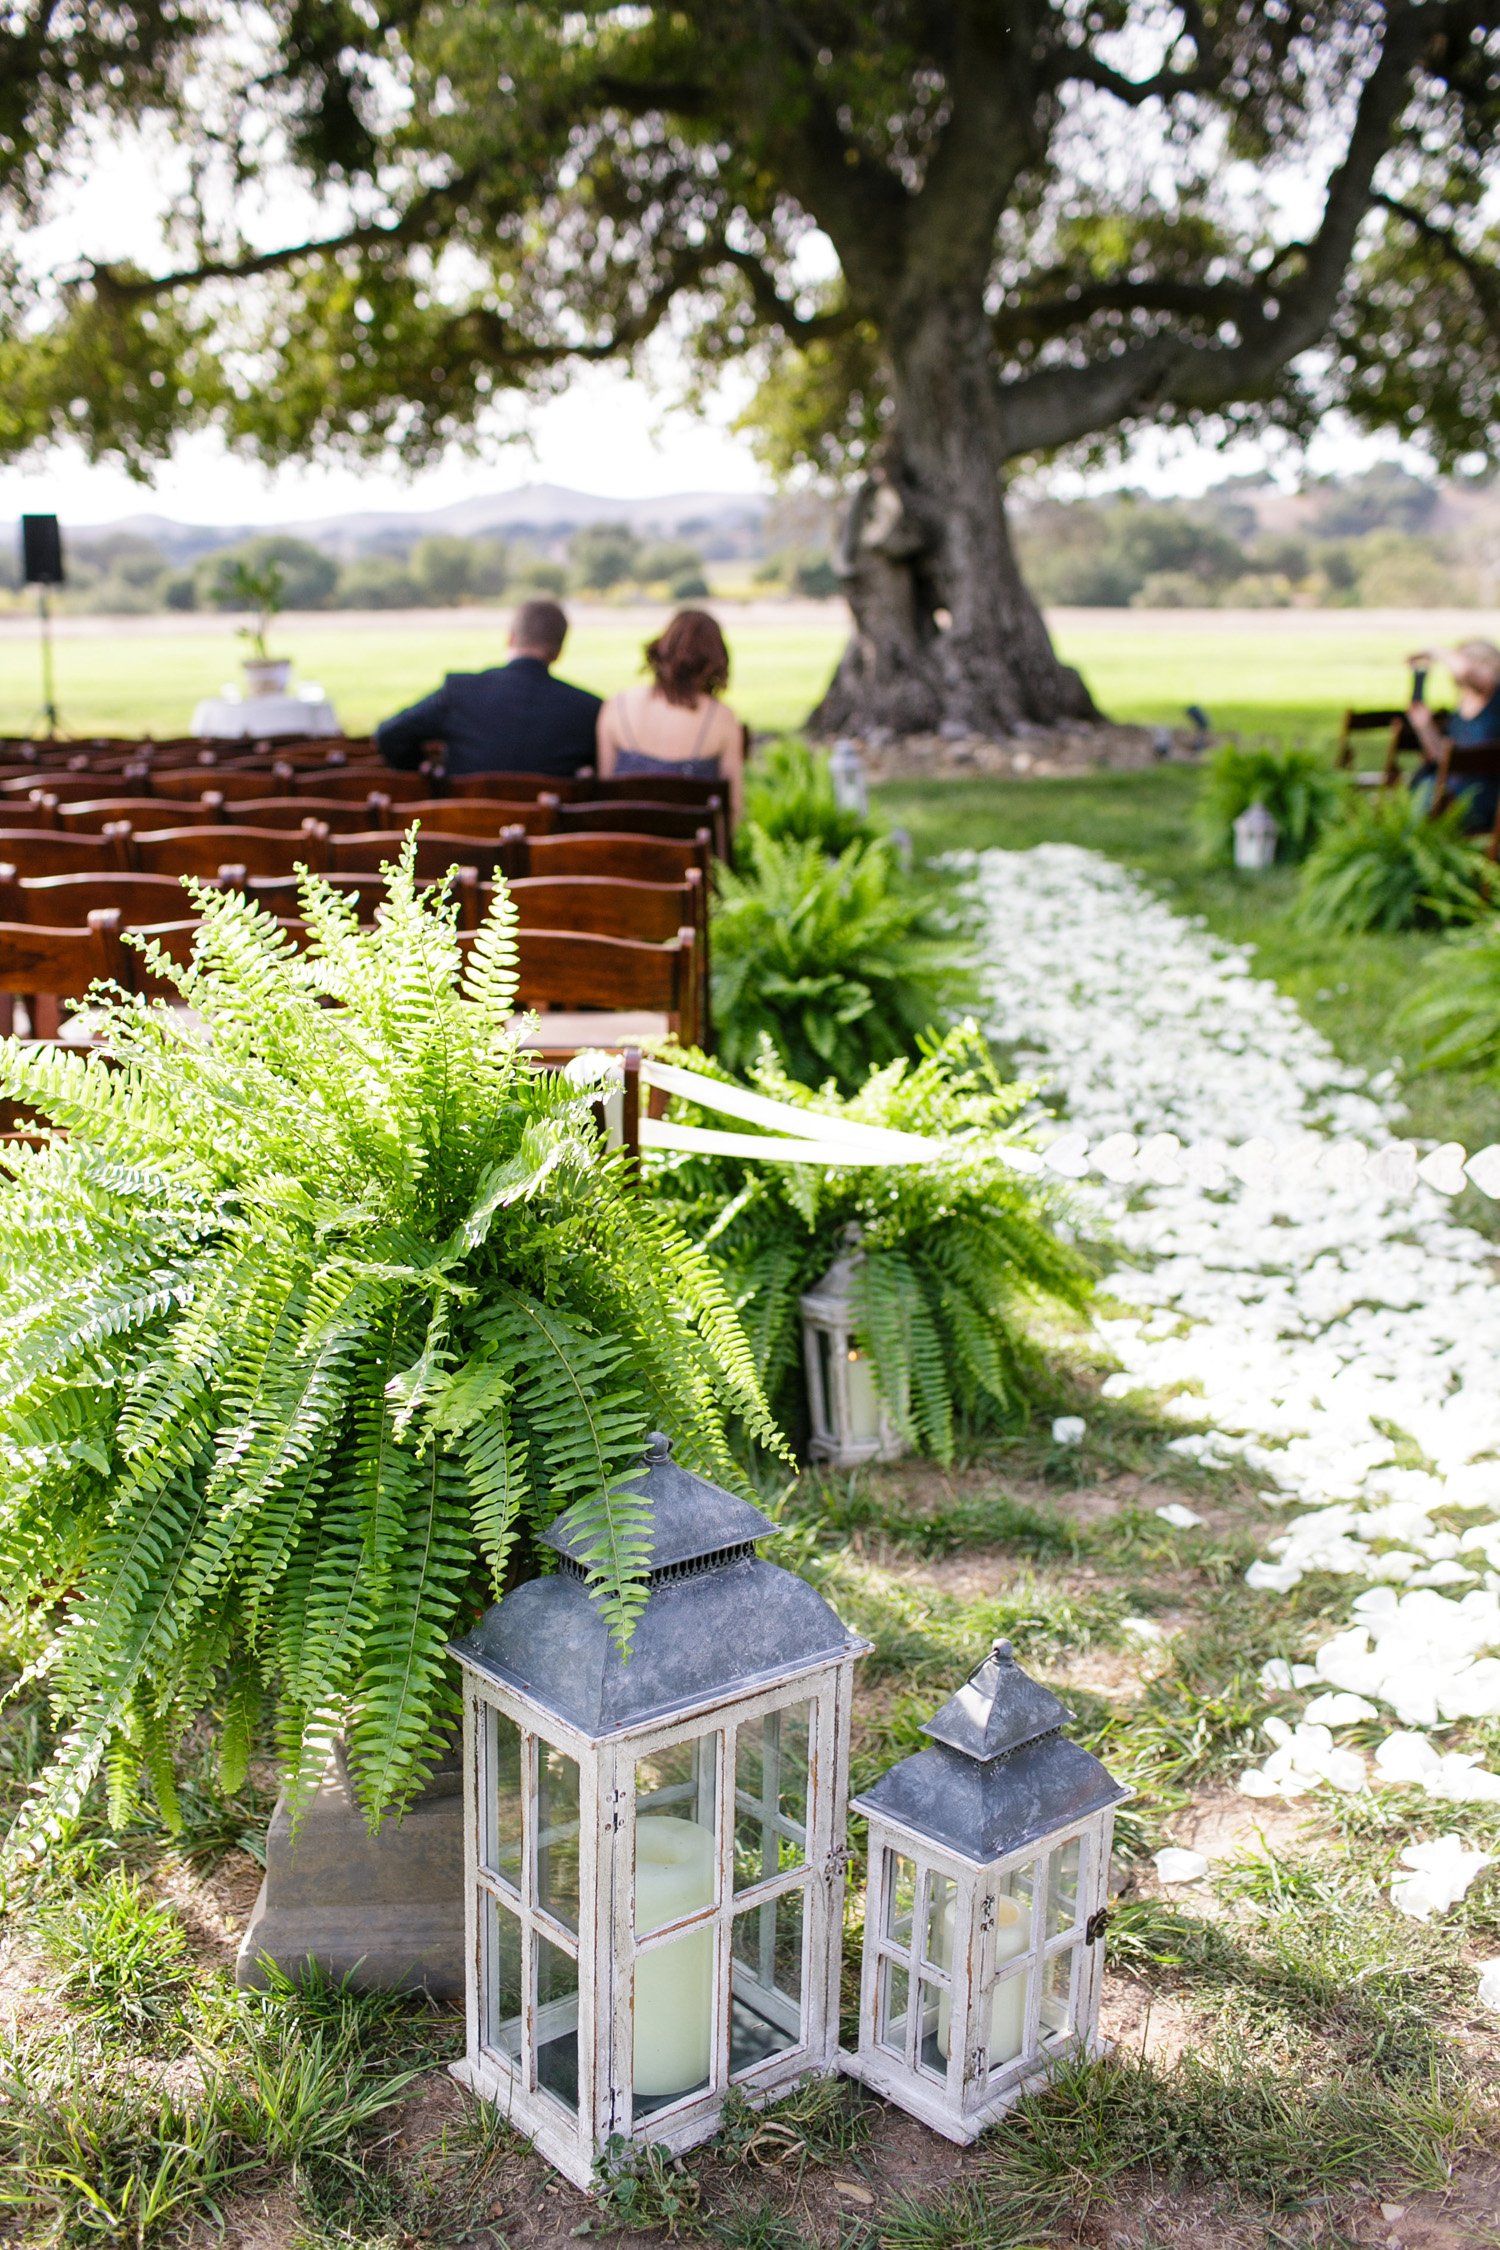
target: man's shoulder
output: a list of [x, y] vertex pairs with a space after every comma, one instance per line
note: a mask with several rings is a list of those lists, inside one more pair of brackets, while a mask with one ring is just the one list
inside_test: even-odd
[[580, 710], [596, 713], [601, 708], [603, 700], [598, 694], [549, 674], [549, 684], [558, 695]]

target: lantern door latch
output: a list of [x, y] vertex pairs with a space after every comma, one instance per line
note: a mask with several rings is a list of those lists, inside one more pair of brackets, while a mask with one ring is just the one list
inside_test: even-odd
[[1090, 1916], [1085, 1928], [1085, 1943], [1094, 1944], [1103, 1938], [1111, 1920], [1111, 1915], [1108, 1907], [1100, 1907]]

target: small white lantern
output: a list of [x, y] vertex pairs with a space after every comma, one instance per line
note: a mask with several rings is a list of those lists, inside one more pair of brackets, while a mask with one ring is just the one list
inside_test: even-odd
[[874, 1460], [888, 1461], [901, 1457], [909, 1448], [877, 1389], [872, 1359], [856, 1339], [853, 1277], [864, 1253], [858, 1248], [861, 1231], [857, 1224], [846, 1229], [847, 1248], [818, 1283], [798, 1300], [803, 1323], [805, 1372], [811, 1429], [810, 1456], [838, 1468], [852, 1468]]
[[1263, 803], [1257, 800], [1238, 815], [1233, 824], [1234, 842], [1234, 864], [1238, 870], [1261, 871], [1274, 865], [1280, 831], [1276, 821]]
[[1096, 1759], [1058, 1731], [1070, 1715], [1057, 1698], [1023, 1672], [1001, 1640], [962, 1688], [924, 1728], [934, 1745], [900, 1762], [851, 1805], [869, 1823], [869, 1868], [858, 2051], [841, 2059], [847, 2071], [951, 2140], [967, 2144], [1067, 2056], [1095, 2052], [1114, 1807], [1129, 1794]]
[[852, 1661], [867, 1650], [808, 1583], [758, 1558], [755, 1544], [774, 1528], [756, 1508], [671, 1463], [668, 1441], [653, 1437], [644, 1474], [626, 1485], [653, 1503], [648, 1596], [623, 1659], [588, 1591], [567, 1515], [547, 1535], [561, 1568], [510, 1593], [455, 1650], [465, 1677], [468, 2029], [460, 2080], [499, 2106], [573, 2184], [587, 2189], [613, 2135], [683, 2151], [716, 2131], [731, 2087], [757, 2101], [836, 2061]]
[[829, 768], [835, 802], [840, 810], [865, 818], [869, 810], [868, 786], [862, 759], [856, 744], [848, 738], [839, 738], [834, 742], [829, 758]]

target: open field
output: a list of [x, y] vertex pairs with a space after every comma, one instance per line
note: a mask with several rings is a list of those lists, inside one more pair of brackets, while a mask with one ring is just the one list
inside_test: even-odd
[[[1348, 704], [1393, 702], [1405, 693], [1404, 655], [1425, 643], [1480, 633], [1500, 638], [1500, 617], [1421, 611], [1115, 611], [1060, 611], [1051, 619], [1062, 655], [1083, 670], [1101, 707], [1119, 718], [1155, 724], [1180, 720], [1185, 704], [1201, 702], [1218, 725], [1247, 732], [1324, 737]], [[57, 697], [70, 732], [183, 732], [195, 702], [237, 675], [242, 649], [231, 626], [215, 616], [67, 619], [57, 627]], [[289, 616], [277, 627], [277, 646], [295, 657], [301, 677], [322, 683], [350, 731], [357, 732], [431, 688], [447, 669], [479, 669], [503, 651], [505, 612], [468, 609], [452, 612], [323, 613]], [[846, 627], [840, 603], [764, 602], [720, 606], [735, 658], [732, 700], [756, 728], [794, 727], [815, 702], [837, 658]], [[606, 693], [637, 677], [641, 645], [667, 614], [662, 610], [579, 606], [563, 670], [581, 683]], [[33, 622], [13, 616], [0, 621], [0, 733], [23, 732], [36, 722], [39, 674]]]

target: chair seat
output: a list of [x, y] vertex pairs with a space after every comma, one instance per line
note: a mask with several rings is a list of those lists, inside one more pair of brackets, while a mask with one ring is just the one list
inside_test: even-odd
[[670, 1034], [670, 1020], [663, 1011], [557, 1010], [541, 1014], [522, 1044], [525, 1050], [549, 1059], [568, 1056], [583, 1049], [637, 1047], [663, 1042]]

